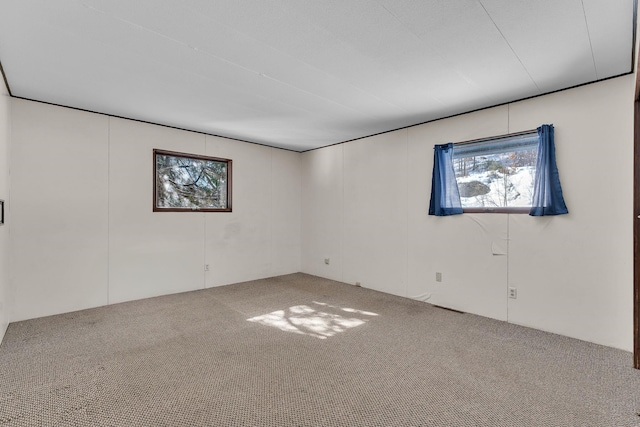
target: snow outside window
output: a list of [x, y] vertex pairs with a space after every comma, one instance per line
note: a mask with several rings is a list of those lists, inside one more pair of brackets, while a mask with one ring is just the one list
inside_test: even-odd
[[538, 147], [538, 136], [535, 130], [531, 132], [456, 144], [453, 147], [453, 164], [462, 206], [465, 212], [482, 211], [528, 211], [532, 204]]

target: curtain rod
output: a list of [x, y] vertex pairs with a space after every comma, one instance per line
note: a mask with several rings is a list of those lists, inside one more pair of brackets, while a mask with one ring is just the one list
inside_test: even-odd
[[458, 142], [453, 143], [454, 146], [459, 146], [476, 143], [486, 141], [492, 140], [496, 140], [519, 136], [537, 132], [537, 129], [531, 129], [533, 130], [528, 130], [515, 133], [500, 135], [500, 136], [481, 138], [477, 139]]

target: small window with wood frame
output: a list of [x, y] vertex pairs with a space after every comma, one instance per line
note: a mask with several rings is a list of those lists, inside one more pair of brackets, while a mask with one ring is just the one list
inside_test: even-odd
[[154, 163], [154, 200], [153, 211], [162, 212], [232, 212], [231, 197], [232, 161], [233, 160], [153, 149]]

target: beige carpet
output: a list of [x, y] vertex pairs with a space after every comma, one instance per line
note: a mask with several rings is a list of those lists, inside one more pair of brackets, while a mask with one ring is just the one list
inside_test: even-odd
[[640, 426], [640, 371], [632, 370], [630, 353], [467, 314], [460, 314], [425, 304], [302, 274], [293, 275], [138, 301], [12, 324], [0, 349], [0, 426], [508, 426]]

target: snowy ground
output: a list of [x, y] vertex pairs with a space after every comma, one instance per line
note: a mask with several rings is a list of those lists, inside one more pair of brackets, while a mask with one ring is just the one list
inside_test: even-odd
[[467, 182], [478, 181], [488, 186], [490, 190], [487, 194], [470, 197], [461, 197], [461, 201], [462, 207], [530, 207], [533, 193], [533, 184], [535, 172], [535, 166], [525, 166], [523, 167], [510, 168], [510, 173], [504, 174], [497, 171], [487, 171], [475, 172], [473, 171], [466, 176], [457, 178], [458, 185]]

